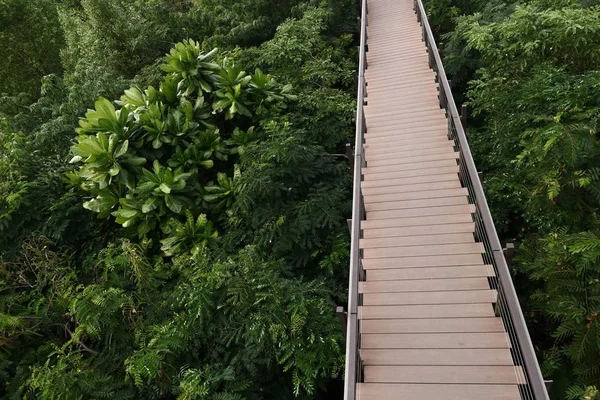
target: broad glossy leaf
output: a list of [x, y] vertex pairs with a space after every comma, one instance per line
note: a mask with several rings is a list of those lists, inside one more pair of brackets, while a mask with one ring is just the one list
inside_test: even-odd
[[117, 204], [118, 204], [118, 198], [111, 196], [99, 196], [89, 201], [85, 202], [83, 206], [87, 209], [99, 213], [103, 213], [109, 210]]
[[168, 194], [171, 192], [171, 188], [166, 184], [165, 183], [161, 183], [159, 187], [159, 188], [163, 193]]
[[117, 147], [114, 153], [114, 158], [118, 158], [126, 154], [128, 149], [129, 143], [129, 142], [130, 141], [126, 140], [117, 145]]
[[144, 213], [148, 213], [156, 209], [160, 204], [160, 198], [158, 197], [153, 196], [147, 200], [142, 207], [142, 212]]
[[110, 101], [102, 97], [100, 97], [95, 103], [95, 107], [98, 114], [98, 118], [104, 118], [112, 122], [116, 123], [117, 121], [116, 112], [115, 108]]
[[180, 213], [182, 210], [183, 205], [182, 202], [176, 197], [168, 194], [166, 195], [165, 196], [165, 202], [168, 208], [172, 211], [176, 213]]

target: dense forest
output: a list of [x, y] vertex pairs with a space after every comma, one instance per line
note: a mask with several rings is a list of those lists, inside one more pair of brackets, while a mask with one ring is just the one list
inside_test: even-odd
[[356, 5], [351, 1], [183, 0], [7, 0], [0, 7], [0, 42], [5, 55], [0, 66], [0, 347], [0, 397], [8, 399], [160, 399], [325, 398], [343, 368], [342, 330], [333, 310], [346, 299], [348, 242], [346, 220], [350, 207], [350, 177], [348, 164], [340, 154], [353, 135]]
[[[351, 0], [0, 0], [0, 40], [4, 55], [0, 63], [0, 399], [333, 399], [343, 376], [344, 342], [334, 306], [346, 303], [349, 236], [345, 225], [351, 209], [351, 173], [343, 152], [354, 136], [359, 3]], [[600, 227], [596, 211], [600, 206], [600, 67], [600, 4], [594, 0], [469, 1], [461, 0], [426, 0], [457, 100], [469, 104], [468, 135], [501, 238], [517, 245], [513, 276], [546, 379], [552, 379], [552, 399], [600, 399], [595, 387], [600, 387]]]

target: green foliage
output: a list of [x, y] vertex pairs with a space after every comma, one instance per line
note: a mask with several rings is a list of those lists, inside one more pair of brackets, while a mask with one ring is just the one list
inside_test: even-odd
[[[41, 34], [54, 30], [61, 41], [61, 68], [41, 81], [41, 96], [31, 104], [30, 95], [14, 93], [0, 98], [0, 309], [0, 398], [236, 399], [249, 398], [321, 398], [320, 389], [340, 375], [343, 362], [342, 335], [332, 309], [345, 293], [348, 250], [345, 222], [350, 203], [348, 165], [337, 155], [353, 132], [354, 63], [351, 37], [335, 33], [356, 16], [336, 2], [315, 7], [303, 2], [225, 2], [81, 0], [54, 3]], [[232, 52], [205, 51], [215, 44]], [[303, 68], [289, 68], [290, 59]], [[201, 43], [186, 39], [188, 35], [200, 38]], [[276, 26], [290, 16], [280, 30]], [[254, 48], [233, 47], [252, 44]]]
[[[106, 99], [97, 100], [95, 110], [88, 111], [78, 130], [77, 144], [71, 148], [75, 156], [71, 161], [85, 163], [76, 174], [71, 175], [72, 180], [94, 197], [83, 205], [103, 218], [112, 214], [123, 227], [134, 229], [141, 238], [158, 226], [167, 231], [166, 222], [178, 214], [189, 212], [197, 215], [215, 209], [226, 208], [232, 194], [231, 185], [225, 173], [217, 173], [218, 186], [209, 183], [213, 175], [210, 170], [218, 161], [228, 161], [228, 155], [237, 153], [229, 145], [231, 136], [231, 121], [246, 127], [256, 124], [260, 115], [282, 109], [284, 100], [292, 98], [289, 85], [279, 87], [271, 77], [258, 71], [254, 75], [248, 74], [235, 64], [225, 61], [220, 65], [213, 62], [215, 52], [201, 55], [198, 43], [191, 40], [179, 44], [171, 51], [161, 68], [168, 73], [158, 90], [151, 86], [143, 91], [132, 87], [122, 96], [119, 111]], [[145, 169], [151, 163], [153, 170]]]
[[542, 288], [532, 297], [544, 314], [558, 323], [554, 332], [557, 362], [565, 364], [572, 368], [575, 376], [574, 385], [581, 386], [600, 383], [600, 368], [598, 364], [600, 353], [598, 346], [600, 339], [600, 325], [598, 319], [598, 310], [600, 310], [600, 239], [597, 234], [589, 233], [568, 234], [564, 232], [560, 232], [538, 241], [535, 250], [529, 250], [526, 261], [523, 266], [530, 274], [532, 278], [543, 282]]
[[58, 21], [58, 15], [52, 0], [3, 0], [0, 4], [0, 42], [2, 46], [4, 59], [0, 66], [0, 95], [6, 94], [13, 95], [24, 93], [32, 97], [39, 95], [40, 81], [43, 76], [62, 71], [59, 54], [60, 49], [63, 44], [63, 36]]

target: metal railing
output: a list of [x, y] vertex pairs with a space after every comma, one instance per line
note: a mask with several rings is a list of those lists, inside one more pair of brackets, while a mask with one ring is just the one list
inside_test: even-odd
[[353, 163], [354, 167], [353, 176], [353, 200], [351, 230], [351, 244], [347, 317], [345, 375], [344, 400], [354, 400], [356, 396], [356, 384], [362, 380], [362, 362], [359, 351], [360, 343], [360, 337], [358, 323], [358, 308], [361, 297], [358, 291], [359, 280], [365, 276], [362, 267], [362, 260], [360, 246], [361, 222], [365, 215], [363, 199], [361, 188], [362, 170], [365, 161], [363, 147], [366, 124], [365, 125], [364, 107], [366, 87], [365, 76], [366, 63], [367, 19], [367, 0], [362, 0], [361, 5], [359, 62], [355, 144]]
[[[515, 366], [523, 367], [523, 375], [519, 389], [522, 399], [548, 400], [548, 396], [512, 280], [477, 171], [443, 65], [422, 0], [414, 0], [414, 8], [422, 28], [423, 39], [426, 45], [429, 57], [429, 65], [436, 73], [439, 86], [439, 99], [440, 107], [445, 110], [448, 121], [448, 137], [454, 141], [455, 149], [459, 154], [459, 177], [463, 186], [468, 189], [470, 203], [476, 207], [473, 216], [475, 224], [475, 233], [477, 240], [483, 244], [485, 249], [484, 257], [485, 263], [493, 267], [496, 276], [490, 279], [490, 287], [497, 290], [498, 296], [495, 307], [497, 316], [501, 317], [511, 345], [511, 352]], [[362, 361], [360, 357], [360, 336], [358, 318], [358, 308], [362, 299], [358, 289], [359, 283], [365, 276], [362, 266], [362, 256], [359, 244], [361, 233], [361, 223], [365, 215], [363, 199], [361, 188], [362, 170], [365, 164], [363, 146], [366, 129], [364, 113], [366, 86], [364, 73], [367, 65], [366, 51], [367, 41], [367, 0], [362, 0], [361, 9], [360, 43], [355, 145], [354, 149], [353, 201], [351, 231], [351, 248], [349, 294], [347, 314], [345, 385], [344, 400], [355, 400], [357, 383], [362, 381]]]

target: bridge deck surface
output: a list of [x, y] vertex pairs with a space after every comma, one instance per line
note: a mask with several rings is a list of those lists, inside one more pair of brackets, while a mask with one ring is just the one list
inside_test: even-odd
[[495, 316], [493, 305], [497, 295], [487, 278], [494, 275], [493, 267], [483, 264], [483, 246], [474, 238], [473, 208], [458, 177], [457, 152], [447, 136], [447, 118], [439, 105], [434, 74], [428, 65], [427, 51], [421, 37], [421, 30], [410, 0], [369, 0], [368, 29], [368, 67], [366, 71], [367, 91], [364, 179], [362, 183], [366, 212], [361, 243], [366, 279], [358, 288], [364, 299], [359, 310], [361, 337], [361, 357], [364, 363], [364, 383], [358, 383], [358, 398], [362, 400], [381, 400], [443, 398], [447, 400], [492, 399], [519, 399], [518, 383], [524, 382], [521, 369], [514, 366], [509, 343], [501, 319]]

